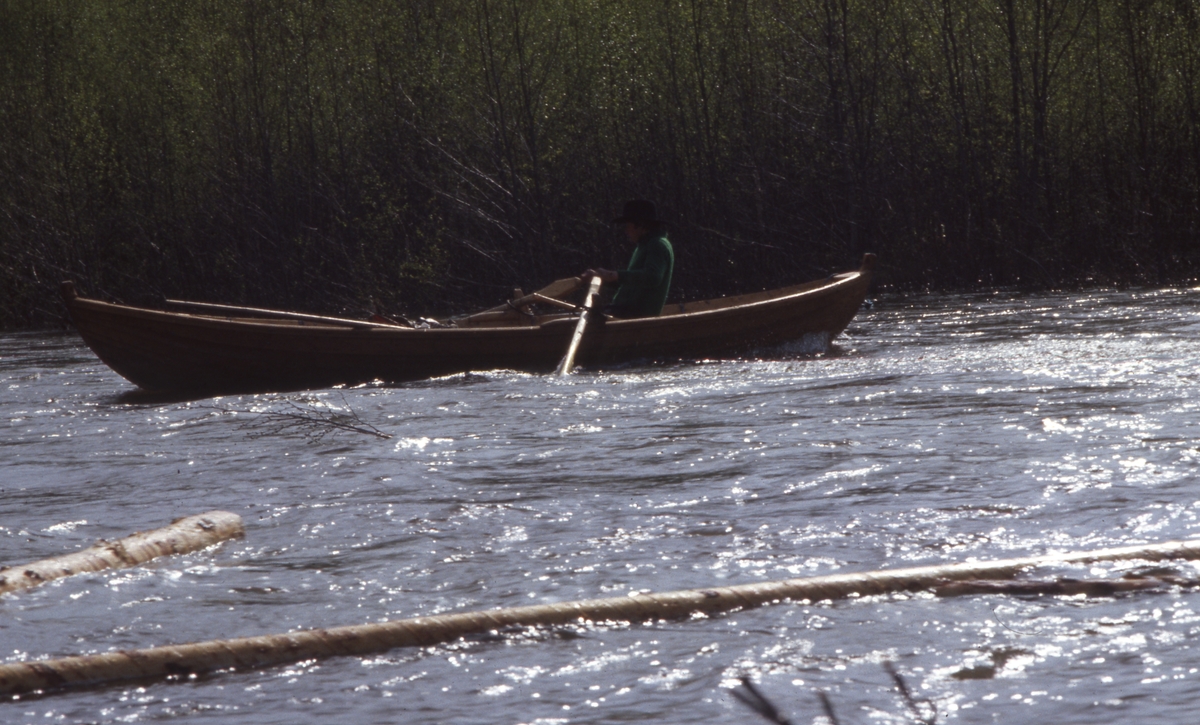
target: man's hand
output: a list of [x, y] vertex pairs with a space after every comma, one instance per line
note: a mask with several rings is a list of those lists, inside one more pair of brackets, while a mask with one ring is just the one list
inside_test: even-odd
[[584, 279], [595, 277], [600, 278], [603, 283], [614, 283], [618, 281], [618, 272], [601, 268], [587, 269], [583, 274]]

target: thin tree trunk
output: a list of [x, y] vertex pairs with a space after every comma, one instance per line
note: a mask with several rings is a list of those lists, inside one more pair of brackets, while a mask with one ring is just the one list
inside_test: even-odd
[[695, 613], [720, 613], [785, 601], [817, 601], [933, 588], [952, 581], [1011, 577], [1026, 569], [1041, 566], [1127, 560], [1200, 559], [1200, 539], [1146, 545], [999, 560], [823, 576], [722, 587], [429, 616], [381, 623], [186, 644], [0, 665], [0, 694], [17, 694], [80, 685], [92, 685], [227, 669], [249, 669], [333, 656], [359, 656], [383, 652], [400, 646], [429, 646], [504, 627], [572, 624], [581, 620], [639, 622], [685, 618]]
[[80, 573], [135, 566], [158, 557], [195, 551], [225, 540], [244, 536], [244, 527], [240, 516], [225, 511], [211, 511], [206, 513], [180, 518], [165, 527], [147, 532], [137, 533], [114, 542], [101, 542], [85, 550], [24, 565], [0, 568], [0, 594], [31, 588], [52, 580]]

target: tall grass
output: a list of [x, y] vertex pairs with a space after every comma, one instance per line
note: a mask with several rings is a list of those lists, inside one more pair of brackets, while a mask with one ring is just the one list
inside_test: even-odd
[[1200, 265], [1200, 15], [1191, 0], [560, 0], [297, 0], [269, 3], [252, 0], [0, 0], [0, 328], [45, 324], [58, 316], [57, 281], [70, 276], [87, 291], [139, 303], [165, 295], [333, 312], [361, 310], [376, 302], [391, 310], [428, 313], [492, 302], [518, 285], [528, 289], [595, 264], [620, 265], [628, 251], [606, 223], [624, 198], [643, 196], [659, 202], [677, 251], [677, 293], [689, 297], [780, 285], [855, 265], [864, 250], [880, 253], [885, 282], [899, 288], [1171, 282], [1194, 278]]

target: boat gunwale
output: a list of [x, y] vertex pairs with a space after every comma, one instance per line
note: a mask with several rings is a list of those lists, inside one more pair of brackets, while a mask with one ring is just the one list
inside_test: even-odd
[[[537, 324], [485, 325], [414, 328], [328, 316], [313, 315], [311, 319], [275, 319], [189, 313], [108, 302], [80, 296], [68, 300], [68, 306], [82, 305], [104, 313], [174, 322], [198, 327], [227, 329], [231, 327], [248, 331], [266, 331], [325, 334], [366, 333], [370, 334], [408, 336], [416, 334], [435, 335], [531, 334], [573, 324], [577, 317], [568, 313], [544, 316]], [[690, 323], [708, 318], [714, 319], [784, 306], [802, 297], [824, 297], [860, 281], [866, 268], [861, 268], [799, 285], [812, 287], [784, 293], [797, 285], [731, 297], [769, 295], [759, 300], [707, 309], [668, 313], [653, 317], [629, 318], [607, 318], [605, 325], [624, 330], [640, 327], [655, 327], [683, 322]], [[730, 297], [719, 297], [669, 305], [699, 305], [719, 302]]]

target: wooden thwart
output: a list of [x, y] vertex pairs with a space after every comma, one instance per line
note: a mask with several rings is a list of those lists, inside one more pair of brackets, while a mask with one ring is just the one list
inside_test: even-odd
[[244, 527], [239, 515], [223, 511], [212, 511], [178, 519], [168, 526], [148, 532], [137, 533], [114, 542], [101, 542], [85, 550], [24, 565], [0, 568], [0, 594], [31, 588], [52, 580], [80, 573], [134, 566], [158, 557], [195, 551], [225, 540], [244, 536]]
[[824, 576], [732, 586], [439, 615], [378, 623], [124, 651], [0, 665], [0, 694], [20, 694], [78, 685], [90, 685], [228, 669], [248, 669], [334, 656], [377, 654], [400, 646], [425, 646], [452, 641], [464, 636], [510, 626], [558, 625], [586, 621], [617, 621], [642, 622], [732, 611], [787, 600], [830, 600], [855, 596], [927, 589], [953, 581], [1012, 577], [1024, 569], [1049, 565], [1125, 560], [1200, 559], [1200, 539], [1042, 556]]

